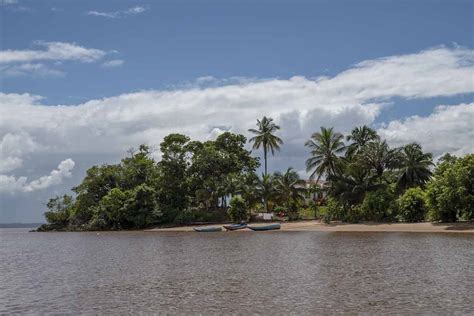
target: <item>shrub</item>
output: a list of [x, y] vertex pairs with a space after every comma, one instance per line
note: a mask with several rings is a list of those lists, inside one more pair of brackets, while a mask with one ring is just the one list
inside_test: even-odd
[[338, 220], [342, 219], [344, 213], [344, 209], [342, 204], [334, 198], [330, 197], [327, 201], [327, 206], [326, 211], [322, 216], [322, 221], [326, 223], [330, 223], [333, 220]]
[[455, 158], [450, 155], [450, 159], [445, 159], [437, 167], [435, 171], [434, 176], [427, 186], [427, 202], [429, 210], [429, 216], [430, 220], [455, 221], [459, 219], [468, 220], [474, 219], [474, 154], [469, 154], [462, 158]]
[[425, 194], [421, 188], [417, 187], [415, 188], [411, 188], [405, 191], [405, 192], [399, 199], [399, 217], [402, 221], [411, 222], [420, 222], [424, 220], [426, 216]]
[[233, 222], [239, 222], [247, 220], [248, 216], [247, 207], [244, 199], [240, 196], [233, 196], [230, 202], [230, 207], [228, 212], [230, 217]]
[[395, 195], [387, 189], [379, 189], [379, 190], [367, 193], [360, 208], [362, 218], [365, 220], [374, 221], [391, 221], [396, 215], [396, 210]]

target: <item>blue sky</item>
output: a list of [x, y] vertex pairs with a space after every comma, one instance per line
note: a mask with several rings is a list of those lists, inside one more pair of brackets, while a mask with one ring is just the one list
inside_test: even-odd
[[130, 147], [145, 143], [157, 147], [163, 136], [171, 132], [185, 133], [196, 139], [211, 139], [224, 130], [247, 134], [248, 130], [261, 115], [270, 115], [282, 126], [281, 135], [286, 143], [281, 152], [270, 159], [269, 170], [282, 170], [292, 165], [305, 177], [304, 162], [308, 154], [303, 145], [305, 140], [322, 125], [332, 126], [346, 134], [356, 125], [365, 124], [372, 126], [395, 147], [415, 140], [437, 156], [449, 151], [460, 155], [474, 151], [474, 51], [474, 5], [472, 1], [121, 1], [50, 1], [0, 0], [0, 222], [22, 222], [41, 221], [45, 203], [51, 195], [65, 193], [80, 182], [87, 168], [94, 164], [117, 162]]
[[[473, 48], [473, 4], [469, 1], [449, 1], [213, 1], [22, 1], [16, 6], [27, 7], [27, 11], [19, 11], [10, 6], [2, 8], [2, 49], [27, 49], [33, 46], [33, 41], [74, 42], [80, 45], [118, 53], [111, 57], [125, 60], [124, 66], [109, 69], [74, 63], [63, 65], [68, 76], [57, 78], [14, 77], [2, 80], [2, 90], [21, 93], [26, 91], [46, 97], [45, 103], [75, 104], [82, 100], [111, 96], [136, 90], [164, 88], [203, 76], [226, 78], [234, 76], [265, 78], [277, 77], [334, 75], [355, 63], [368, 59], [415, 52], [439, 45], [458, 45]], [[92, 10], [109, 12], [127, 9], [140, 5], [147, 10], [137, 15], [113, 19], [84, 14]]]

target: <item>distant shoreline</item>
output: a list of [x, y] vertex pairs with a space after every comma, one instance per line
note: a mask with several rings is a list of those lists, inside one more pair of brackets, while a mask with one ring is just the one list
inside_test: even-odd
[[[318, 221], [313, 220], [311, 221], [283, 222], [279, 231], [283, 231], [304, 232], [308, 231], [325, 232], [398, 232], [421, 233], [463, 233], [474, 234], [474, 222], [439, 223], [424, 222], [420, 223], [390, 223], [368, 222], [355, 224], [338, 222], [334, 222], [329, 224], [325, 224]], [[213, 226], [222, 226], [223, 224], [217, 225], [181, 226], [180, 227], [162, 228], [147, 229], [146, 232], [192, 232], [194, 227]], [[239, 232], [251, 232], [249, 229], [236, 231]], [[263, 225], [263, 223], [257, 223], [254, 225]]]

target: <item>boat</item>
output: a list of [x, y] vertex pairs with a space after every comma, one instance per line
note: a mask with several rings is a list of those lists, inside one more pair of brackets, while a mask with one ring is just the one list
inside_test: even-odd
[[222, 228], [220, 227], [196, 227], [192, 229], [197, 232], [218, 232], [222, 231]]
[[231, 231], [247, 228], [247, 224], [245, 223], [240, 223], [242, 224], [237, 224], [223, 225], [223, 226], [226, 230]]
[[273, 230], [277, 230], [281, 228], [281, 225], [277, 223], [276, 224], [272, 224], [260, 226], [246, 226], [250, 229], [254, 231], [264, 231]]

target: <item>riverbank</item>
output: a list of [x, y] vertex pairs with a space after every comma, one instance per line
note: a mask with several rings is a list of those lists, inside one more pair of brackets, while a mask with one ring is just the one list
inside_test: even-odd
[[[280, 231], [291, 231], [342, 232], [403, 232], [426, 233], [465, 233], [474, 234], [474, 222], [456, 223], [383, 223], [367, 222], [355, 224], [335, 222], [330, 224], [325, 224], [318, 221], [299, 221], [297, 222], [287, 222], [281, 223], [281, 227]], [[146, 230], [148, 232], [191, 232], [196, 227], [204, 227], [202, 226], [179, 226], [181, 227], [163, 228], [157, 228]], [[246, 229], [237, 232], [252, 232]], [[254, 225], [264, 225], [259, 222]], [[223, 226], [221, 225], [211, 225], [214, 226]]]

